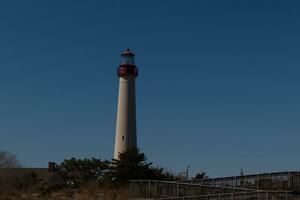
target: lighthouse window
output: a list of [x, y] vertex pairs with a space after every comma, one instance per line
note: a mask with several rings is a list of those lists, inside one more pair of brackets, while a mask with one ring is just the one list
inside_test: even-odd
[[122, 140], [124, 140], [124, 136], [122, 136]]
[[134, 57], [130, 56], [131, 57], [126, 56], [122, 57], [122, 59], [121, 64], [129, 64], [134, 65]]

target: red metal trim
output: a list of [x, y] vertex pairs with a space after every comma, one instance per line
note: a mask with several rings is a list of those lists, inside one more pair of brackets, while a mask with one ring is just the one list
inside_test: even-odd
[[117, 69], [117, 75], [120, 77], [128, 76], [132, 76], [137, 77], [138, 75], [138, 68], [134, 65], [120, 65]]

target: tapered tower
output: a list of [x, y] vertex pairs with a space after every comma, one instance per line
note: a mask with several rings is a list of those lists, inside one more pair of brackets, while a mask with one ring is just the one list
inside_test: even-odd
[[138, 75], [138, 69], [135, 65], [134, 60], [134, 54], [128, 49], [121, 54], [121, 63], [117, 70], [117, 74], [119, 78], [119, 91], [118, 102], [117, 119], [116, 126], [115, 143], [114, 158], [117, 159], [119, 154], [129, 148], [137, 148], [136, 125], [136, 114], [135, 91], [135, 79]]

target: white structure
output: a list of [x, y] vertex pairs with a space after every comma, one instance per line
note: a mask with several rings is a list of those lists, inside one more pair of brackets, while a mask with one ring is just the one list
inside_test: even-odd
[[120, 66], [118, 67], [117, 74], [119, 77], [119, 87], [118, 106], [116, 128], [114, 157], [114, 159], [118, 159], [118, 155], [122, 152], [129, 148], [137, 148], [136, 127], [136, 121], [135, 88], [135, 78], [138, 74], [138, 70], [134, 63], [134, 54], [128, 49], [121, 54], [122, 60]]

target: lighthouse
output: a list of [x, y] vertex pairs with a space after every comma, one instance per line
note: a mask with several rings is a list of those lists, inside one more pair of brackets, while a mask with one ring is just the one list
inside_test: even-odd
[[138, 75], [138, 69], [135, 65], [134, 60], [134, 54], [128, 49], [121, 54], [121, 63], [117, 69], [117, 74], [119, 78], [119, 84], [118, 103], [117, 116], [116, 127], [115, 140], [114, 159], [118, 159], [118, 155], [123, 152], [130, 148], [137, 148], [136, 123], [136, 111], [135, 88], [135, 79]]

